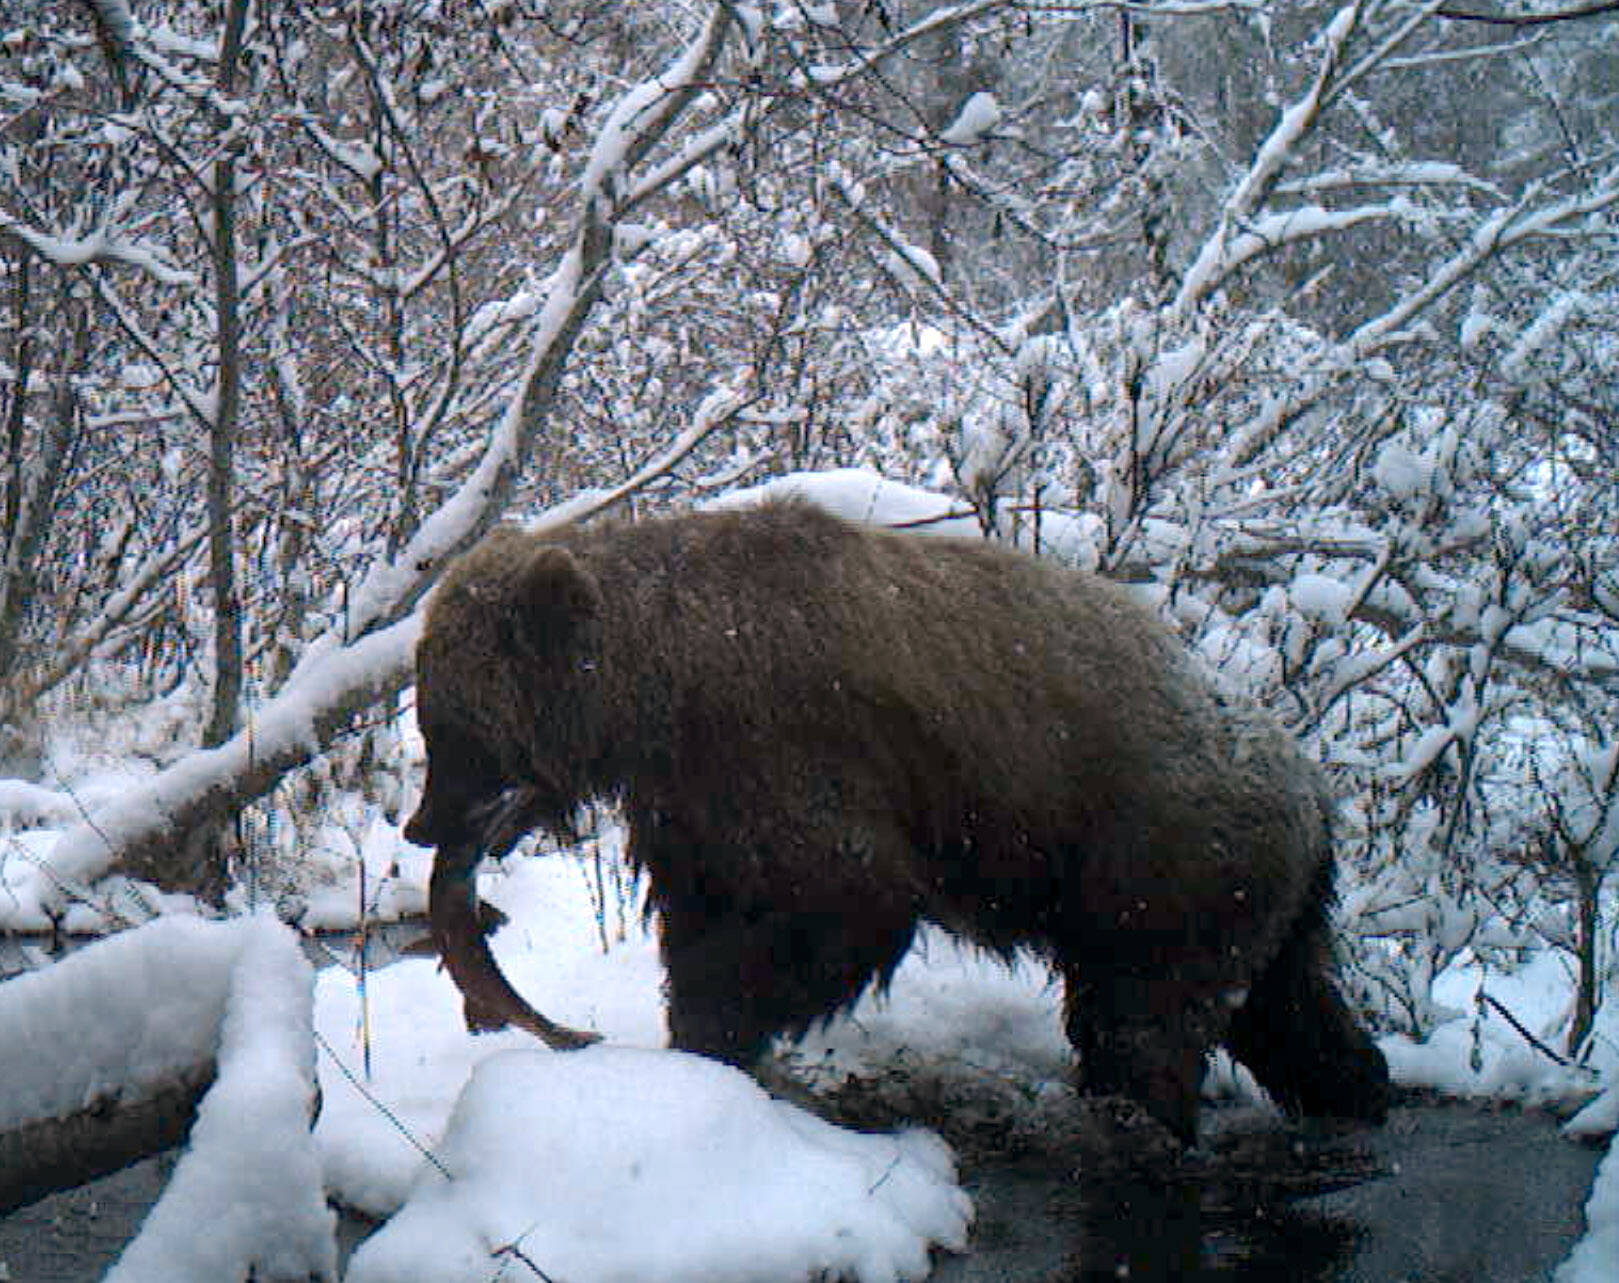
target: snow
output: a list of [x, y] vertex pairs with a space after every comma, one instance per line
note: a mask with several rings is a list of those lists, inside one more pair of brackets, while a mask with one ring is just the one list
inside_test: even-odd
[[126, 1087], [142, 1093], [209, 1059], [225, 1005], [225, 978], [240, 943], [231, 932], [193, 919], [171, 917], [114, 937], [68, 957], [46, 970], [27, 973], [0, 985], [0, 1082], [0, 1131], [82, 1110]]
[[979, 141], [999, 124], [1002, 118], [1002, 110], [995, 96], [987, 92], [976, 92], [965, 101], [955, 119], [940, 135], [942, 141], [955, 145], [967, 145]]
[[[356, 980], [341, 968], [327, 968], [318, 979], [316, 1025], [324, 1044], [320, 1067], [324, 1106], [317, 1127], [328, 1187], [339, 1200], [372, 1215], [386, 1215], [400, 1206], [423, 1159], [418, 1144], [441, 1135], [455, 1097], [476, 1063], [494, 1051], [533, 1048], [533, 1039], [517, 1031], [470, 1036], [463, 1025], [460, 995], [434, 957], [409, 958], [367, 976], [363, 998]], [[535, 1006], [576, 1027], [593, 1028], [613, 1044], [658, 1048], [666, 1041], [660, 993], [662, 974], [654, 941], [637, 914], [619, 925], [627, 940], [603, 952], [591, 880], [575, 859], [554, 858], [516, 861], [483, 879], [483, 897], [513, 916], [511, 923], [491, 940], [491, 949], [510, 980]], [[364, 1095], [359, 1090], [364, 1033], [369, 1030], [371, 1073]], [[387, 1105], [386, 1115], [375, 1108], [372, 1097]]]
[[357, 834], [347, 825], [331, 824], [316, 832], [301, 860], [300, 880], [307, 889], [296, 919], [301, 929], [318, 931], [338, 929], [356, 922], [358, 905], [364, 903], [367, 920], [385, 922], [426, 915], [427, 905], [425, 890], [430, 873], [431, 853], [403, 842], [398, 832], [381, 814], [373, 811]]
[[550, 1276], [580, 1282], [654, 1278], [667, 1283], [831, 1276], [881, 1283], [927, 1276], [930, 1244], [964, 1248], [971, 1203], [955, 1185], [953, 1161], [942, 1142], [923, 1131], [868, 1136], [842, 1130], [771, 1097], [739, 1070], [689, 1054], [608, 1046], [575, 1053], [503, 1052], [483, 1059], [459, 1099], [439, 1151], [448, 1179], [435, 1168], [424, 1169], [404, 1208], [357, 1253], [348, 1275], [350, 1283], [412, 1283], [425, 1277], [449, 1283], [483, 1283], [507, 1244]]
[[937, 493], [889, 480], [874, 471], [863, 469], [839, 469], [826, 471], [795, 473], [773, 479], [754, 487], [731, 491], [705, 506], [714, 509], [748, 507], [783, 498], [800, 498], [845, 519], [883, 526], [909, 528], [928, 533], [969, 537], [982, 535], [976, 518], [959, 503]]
[[655, 138], [663, 118], [661, 114], [684, 92], [690, 89], [712, 56], [729, 14], [723, 8], [716, 11], [700, 35], [662, 73], [630, 89], [617, 102], [597, 137], [579, 184], [584, 201], [593, 201], [605, 194], [610, 178], [624, 169], [632, 154], [647, 141]]
[[[732, 1164], [751, 1161], [746, 1141], [723, 1126], [725, 1110], [743, 1111], [755, 1127], [779, 1127], [746, 1081], [724, 1070], [699, 1075], [665, 1052], [656, 940], [633, 902], [603, 930], [589, 870], [568, 856], [512, 861], [483, 875], [483, 893], [512, 917], [491, 946], [516, 987], [548, 1015], [604, 1033], [606, 1045], [585, 1053], [542, 1053], [524, 1034], [466, 1035], [454, 986], [428, 959], [410, 959], [369, 977], [374, 1096], [455, 1175], [447, 1181], [324, 1054], [321, 1069], [325, 1107], [317, 1132], [333, 1196], [378, 1216], [405, 1207], [406, 1230], [351, 1279], [393, 1279], [391, 1263], [454, 1241], [491, 1273], [491, 1251], [512, 1242], [552, 1277], [619, 1277], [643, 1277], [622, 1226], [663, 1234], [670, 1278], [730, 1278], [705, 1225], [701, 1242], [678, 1236], [682, 1225], [710, 1214], [693, 1206], [690, 1191], [722, 1187]], [[894, 1069], [939, 1078], [963, 1109], [1017, 1107], [1033, 1117], [1071, 1091], [1059, 989], [1039, 962], [1026, 958], [1009, 967], [927, 927], [882, 998], [868, 994], [853, 1011], [785, 1050], [801, 1079], [816, 1087]], [[1536, 1035], [1557, 1046], [1572, 998], [1566, 965], [1550, 950], [1510, 974], [1464, 953], [1435, 983], [1436, 1002], [1454, 1013], [1422, 1043], [1396, 1035], [1380, 1040], [1398, 1082], [1458, 1096], [1565, 1107], [1592, 1094], [1596, 1074], [1556, 1066], [1488, 1008], [1480, 1019], [1473, 1002], [1481, 984]], [[636, 1181], [609, 1182], [611, 1162], [630, 1163], [671, 1120], [646, 1117], [611, 1093], [630, 1063], [648, 1096], [678, 1083], [689, 1116], [710, 1119], [704, 1132], [683, 1133], [682, 1149], [710, 1148], [703, 1171], [683, 1170], [684, 1193], [658, 1211], [655, 1160]], [[352, 1047], [360, 1013], [355, 982], [335, 968], [319, 980], [317, 1021], [330, 1045]], [[772, 1277], [804, 1277], [822, 1259], [811, 1254], [822, 1200], [798, 1199], [795, 1213], [812, 1224], [760, 1220], [751, 1252], [780, 1232], [808, 1254]], [[768, 1151], [793, 1170], [818, 1171], [827, 1159], [813, 1139], [778, 1137]], [[1619, 1069], [1619, 1023], [1603, 1009], [1595, 1066], [1610, 1079]], [[492, 1057], [511, 1058], [492, 1088], [472, 1087], [473, 1104], [457, 1092]], [[925, 1203], [943, 1218], [950, 1187], [939, 1177]], [[435, 1276], [468, 1277], [435, 1255]], [[565, 1177], [547, 1169], [578, 1160], [582, 1168]], [[600, 1224], [601, 1207], [634, 1209]], [[866, 1224], [875, 1244], [886, 1243], [888, 1229]], [[765, 1215], [733, 1202], [733, 1216]], [[1619, 1209], [1619, 1179], [1605, 1196]], [[523, 1138], [516, 1154], [505, 1152], [511, 1135]], [[531, 1101], [552, 1102], [533, 1120]], [[853, 477], [830, 492], [850, 496]], [[594, 1215], [597, 1241], [587, 1241]]]
[[1612, 1283], [1615, 1276], [1615, 1262], [1619, 1260], [1619, 1145], [1611, 1145], [1599, 1168], [1591, 1196], [1584, 1209], [1588, 1233], [1554, 1274], [1554, 1283]]
[[99, 261], [121, 262], [143, 270], [160, 284], [168, 286], [186, 286], [196, 283], [194, 274], [171, 264], [162, 249], [140, 240], [126, 240], [101, 230], [84, 236], [64, 236], [32, 228], [7, 213], [0, 211], [0, 230], [15, 236], [43, 259], [58, 266], [71, 267]]
[[1435, 490], [1437, 461], [1430, 452], [1417, 453], [1402, 441], [1394, 440], [1385, 444], [1379, 451], [1371, 469], [1372, 478], [1382, 491], [1398, 502], [1407, 502], [1422, 498]]
[[908, 286], [914, 287], [925, 282], [938, 287], [942, 281], [942, 270], [935, 256], [923, 247], [894, 236], [889, 238], [894, 250], [882, 256], [883, 263], [896, 278]]
[[1307, 618], [1332, 626], [1339, 626], [1347, 619], [1354, 595], [1350, 586], [1328, 576], [1312, 573], [1301, 573], [1295, 577], [1288, 589], [1288, 597], [1296, 609]]
[[[1512, 1101], [1529, 1106], [1568, 1106], [1591, 1096], [1598, 1075], [1592, 1070], [1560, 1066], [1530, 1044], [1493, 1008], [1475, 1001], [1481, 990], [1512, 1013], [1533, 1035], [1556, 1048], [1567, 1023], [1572, 992], [1566, 966], [1556, 952], [1548, 949], [1514, 972], [1485, 968], [1468, 951], [1437, 977], [1432, 990], [1435, 1005], [1459, 1013], [1420, 1042], [1398, 1035], [1381, 1040], [1395, 1081], [1405, 1086], [1430, 1088], [1455, 1097]], [[1610, 1075], [1619, 1068], [1619, 1046], [1598, 1054], [1597, 1064]]]
[[335, 1215], [326, 1205], [318, 1155], [307, 1124], [315, 1101], [311, 1037], [312, 973], [291, 932], [268, 917], [252, 917], [207, 929], [237, 936], [238, 954], [229, 970], [223, 1020], [218, 1032], [218, 1068], [215, 1080], [198, 1107], [186, 1152], [138, 1235], [106, 1277], [106, 1283], [206, 1283], [242, 1277], [336, 1279]]
[[[1322, 107], [1329, 80], [1357, 23], [1356, 6], [1347, 6], [1336, 13], [1320, 36], [1323, 52], [1315, 79], [1305, 94], [1282, 111], [1275, 126], [1258, 149], [1249, 168], [1226, 199], [1216, 232], [1206, 241], [1184, 275], [1172, 309], [1174, 315], [1186, 316], [1234, 267], [1257, 253], [1269, 241], [1237, 230], [1248, 226], [1267, 190], [1274, 183], [1308, 133]], [[1267, 235], [1281, 235], [1286, 228], [1271, 225]]]

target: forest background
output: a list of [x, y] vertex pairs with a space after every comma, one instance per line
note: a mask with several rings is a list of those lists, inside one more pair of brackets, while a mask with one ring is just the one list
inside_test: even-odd
[[990, 534], [1139, 585], [1192, 646], [1274, 709], [1327, 767], [1343, 800], [1341, 921], [1354, 997], [1383, 1027], [1421, 1036], [1437, 1021], [1431, 980], [1466, 951], [1507, 969], [1551, 948], [1567, 959], [1574, 998], [1551, 1051], [1579, 1060], [1614, 972], [1619, 815], [1619, 26], [1614, 4], [1468, 0], [839, 3], [294, 3], [20, 0], [0, 22], [0, 800], [8, 928], [143, 920], [174, 890], [299, 916], [313, 882], [360, 857], [366, 831], [409, 814], [422, 769], [408, 710], [419, 605], [447, 560], [504, 515], [547, 521], [682, 507], [783, 472], [858, 467], [949, 495]]

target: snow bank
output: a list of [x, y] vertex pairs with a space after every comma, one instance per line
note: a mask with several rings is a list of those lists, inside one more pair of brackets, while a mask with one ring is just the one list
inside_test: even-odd
[[[633, 902], [618, 910], [595, 899], [591, 865], [556, 857], [513, 860], [481, 877], [481, 892], [512, 917], [490, 945], [517, 989], [557, 1018], [604, 1033], [608, 1045], [575, 1053], [548, 1053], [521, 1032], [472, 1036], [463, 1029], [459, 993], [431, 959], [408, 959], [367, 977], [363, 1013], [357, 979], [332, 968], [317, 983], [317, 1025], [334, 1054], [320, 1057], [324, 1107], [316, 1132], [332, 1196], [377, 1216], [399, 1212], [361, 1248], [349, 1270], [350, 1283], [422, 1278], [487, 1280], [505, 1263], [514, 1276], [530, 1273], [515, 1251], [554, 1278], [750, 1279], [815, 1277], [817, 1271], [877, 1281], [924, 1276], [930, 1245], [961, 1249], [971, 1211], [942, 1142], [924, 1133], [869, 1137], [843, 1131], [770, 1098], [745, 1075], [702, 1059], [659, 1049], [666, 1040], [656, 942]], [[1055, 1024], [1054, 996], [1036, 971], [1013, 972], [941, 941], [902, 966], [889, 1002], [867, 1001], [838, 1029], [874, 1056], [887, 1041], [917, 1043], [916, 1030], [939, 1025], [940, 1036], [993, 1041], [1024, 1025]], [[1012, 1036], [1015, 1044], [1051, 1048], [1050, 1030]], [[367, 1080], [355, 1032], [369, 1029], [371, 1072]], [[968, 972], [979, 966], [990, 989], [975, 993]], [[1000, 1000], [1007, 989], [1023, 995], [1009, 1016]]]
[[299, 854], [301, 885], [306, 889], [303, 907], [297, 915], [298, 926], [309, 931], [327, 931], [352, 927], [358, 922], [362, 903], [368, 922], [387, 922], [425, 916], [433, 852], [402, 840], [398, 827], [374, 809], [350, 824], [334, 823], [322, 826]]
[[1563, 1106], [1590, 1096], [1599, 1076], [1619, 1070], [1619, 1053], [1605, 1049], [1601, 1037], [1590, 1068], [1563, 1067], [1532, 1045], [1493, 1008], [1478, 1013], [1474, 999], [1481, 989], [1509, 1010], [1538, 1040], [1560, 1049], [1570, 1014], [1572, 986], [1563, 962], [1554, 950], [1545, 950], [1514, 972], [1486, 969], [1466, 955], [1435, 979], [1432, 990], [1434, 1004], [1463, 1014], [1439, 1026], [1421, 1043], [1399, 1034], [1379, 1040], [1396, 1084], [1429, 1088], [1454, 1096], [1518, 1101], [1526, 1105]]
[[[495, 1052], [534, 1048], [532, 1037], [517, 1031], [472, 1035], [465, 1028], [460, 994], [434, 957], [406, 959], [367, 976], [363, 996], [357, 978], [340, 968], [327, 968], [316, 981], [316, 1026], [325, 1044], [319, 1063], [323, 1106], [315, 1134], [321, 1151], [327, 1188], [334, 1198], [371, 1216], [386, 1216], [402, 1205], [427, 1151], [438, 1143], [458, 1094], [479, 1061]], [[535, 1006], [576, 1027], [595, 1029], [613, 1044], [658, 1048], [666, 1041], [656, 941], [634, 907], [620, 924], [625, 938], [603, 952], [588, 864], [561, 856], [512, 860], [480, 878], [481, 895], [508, 913], [512, 921], [491, 939], [491, 948], [507, 977]]]
[[874, 1283], [926, 1277], [930, 1245], [964, 1248], [971, 1204], [955, 1183], [953, 1161], [943, 1142], [922, 1131], [879, 1137], [846, 1132], [770, 1096], [739, 1070], [684, 1053], [598, 1046], [578, 1053], [510, 1052], [482, 1061], [455, 1109], [439, 1156], [450, 1177], [432, 1168], [423, 1172], [404, 1209], [360, 1249], [349, 1270], [349, 1283], [410, 1283], [422, 1279], [484, 1283], [502, 1256], [532, 1263], [547, 1276], [583, 1283], [614, 1278], [712, 1282], [844, 1276]]
[[1613, 1283], [1619, 1264], [1619, 1144], [1610, 1144], [1609, 1151], [1599, 1167], [1592, 1192], [1585, 1206], [1586, 1235], [1554, 1274], [1554, 1283]]

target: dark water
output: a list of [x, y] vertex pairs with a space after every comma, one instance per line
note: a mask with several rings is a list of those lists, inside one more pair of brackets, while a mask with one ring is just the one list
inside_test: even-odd
[[943, 1262], [932, 1277], [939, 1283], [987, 1283], [991, 1280], [1287, 1280], [1305, 1283], [1524, 1283], [1548, 1279], [1584, 1231], [1583, 1211], [1601, 1151], [1566, 1141], [1544, 1113], [1426, 1101], [1395, 1108], [1386, 1127], [1298, 1147], [1281, 1135], [1240, 1137], [1199, 1162], [1144, 1173], [1080, 1171], [1056, 1178], [1048, 1161], [1010, 1163], [965, 1175], [979, 1210], [971, 1254]]

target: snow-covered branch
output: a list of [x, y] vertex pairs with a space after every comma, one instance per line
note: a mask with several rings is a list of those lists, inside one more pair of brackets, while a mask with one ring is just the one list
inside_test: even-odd
[[1315, 127], [1351, 39], [1359, 25], [1363, 5], [1357, 2], [1340, 9], [1323, 32], [1323, 48], [1314, 78], [1305, 94], [1284, 110], [1248, 168], [1224, 203], [1215, 228], [1185, 273], [1173, 305], [1173, 316], [1186, 316], [1223, 281], [1233, 268], [1254, 255], [1238, 256], [1237, 238], [1249, 230], [1249, 224], [1279, 181], [1284, 168]]
[[119, 1283], [211, 1283], [226, 1278], [335, 1279], [334, 1218], [326, 1206], [319, 1161], [309, 1127], [314, 1098], [312, 971], [291, 931], [265, 916], [215, 924], [177, 916], [100, 943], [48, 969], [16, 978], [0, 988], [0, 1021], [9, 1033], [0, 1050], [0, 1080], [8, 1084], [0, 1109], [0, 1206], [12, 1206], [53, 1189], [67, 1188], [185, 1141], [194, 1101], [201, 1095], [186, 1151], [164, 1194], [109, 1275]]
[[100, 229], [87, 235], [74, 236], [41, 231], [30, 226], [14, 215], [0, 208], [0, 232], [13, 236], [41, 259], [58, 267], [75, 267], [90, 264], [117, 263], [136, 268], [164, 286], [190, 286], [196, 283], [195, 274], [171, 265], [160, 250], [141, 241], [123, 238], [105, 229]]
[[139, 874], [170, 868], [176, 841], [199, 826], [218, 822], [269, 790], [287, 771], [311, 761], [359, 714], [396, 695], [409, 681], [419, 617], [412, 615], [347, 647], [331, 636], [312, 646], [279, 692], [258, 709], [246, 727], [217, 748], [197, 750], [124, 792], [109, 806], [63, 833], [50, 850], [46, 865], [32, 870], [26, 886], [14, 881], [8, 889], [23, 911], [36, 904], [35, 920], [14, 925], [38, 929], [62, 903], [66, 886], [89, 884], [114, 866]]
[[1399, 338], [1407, 324], [1500, 253], [1525, 242], [1578, 229], [1576, 224], [1591, 215], [1619, 205], [1619, 167], [1614, 167], [1578, 194], [1538, 205], [1539, 191], [1533, 188], [1512, 205], [1497, 211], [1479, 223], [1461, 249], [1434, 267], [1424, 282], [1380, 316], [1363, 324], [1343, 341], [1339, 355], [1346, 364], [1359, 361]]

